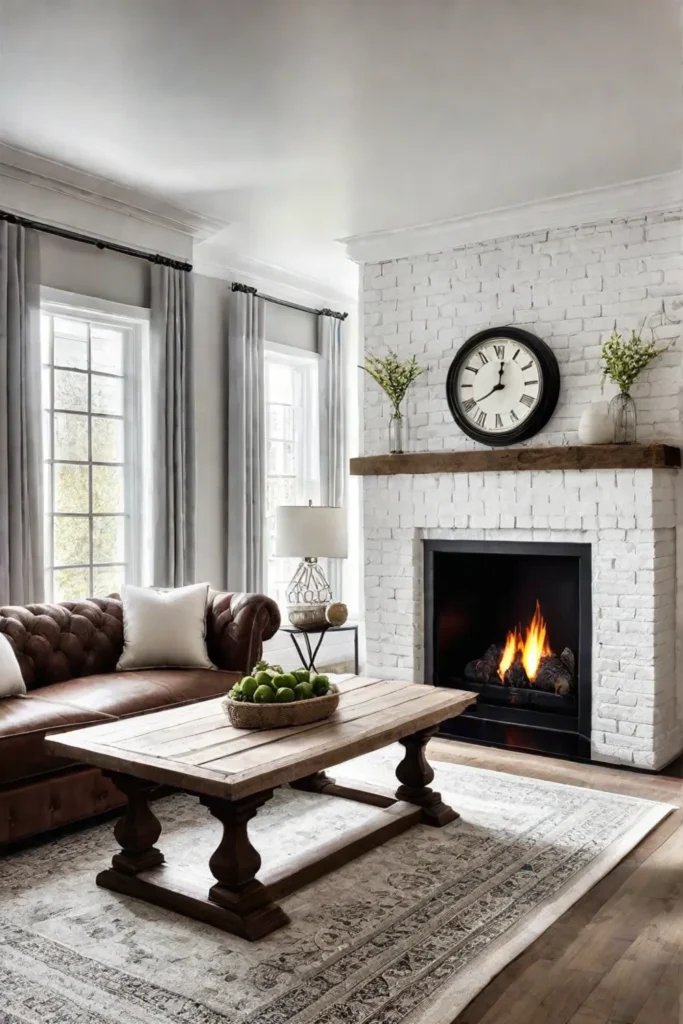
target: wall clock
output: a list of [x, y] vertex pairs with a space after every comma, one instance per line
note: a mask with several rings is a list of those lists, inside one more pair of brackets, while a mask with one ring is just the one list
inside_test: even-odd
[[531, 437], [543, 428], [553, 414], [559, 397], [560, 375], [557, 360], [548, 345], [530, 332], [514, 327], [484, 329], [470, 338], [457, 353], [449, 369], [446, 387], [448, 404], [455, 420], [464, 433], [483, 444], [498, 447], [523, 441]]

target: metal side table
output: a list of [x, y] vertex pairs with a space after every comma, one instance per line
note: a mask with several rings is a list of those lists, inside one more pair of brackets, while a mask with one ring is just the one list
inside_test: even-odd
[[[354, 674], [359, 675], [359, 653], [358, 624], [345, 623], [344, 625], [321, 627], [309, 630], [304, 630], [291, 625], [284, 625], [280, 627], [281, 631], [289, 633], [299, 656], [302, 666], [308, 670], [317, 671], [315, 664], [315, 659], [327, 634], [350, 631], [354, 632]], [[317, 643], [313, 646], [310, 639], [312, 635], [319, 636]], [[298, 637], [302, 637], [305, 650], [300, 646]]]

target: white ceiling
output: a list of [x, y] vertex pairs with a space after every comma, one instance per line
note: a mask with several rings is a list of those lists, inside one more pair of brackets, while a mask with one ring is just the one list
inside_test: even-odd
[[680, 169], [682, 145], [680, 0], [59, 0], [0, 0], [0, 141], [158, 195], [178, 205], [230, 224], [218, 241], [233, 250], [329, 281], [352, 280], [336, 238], [429, 222]]

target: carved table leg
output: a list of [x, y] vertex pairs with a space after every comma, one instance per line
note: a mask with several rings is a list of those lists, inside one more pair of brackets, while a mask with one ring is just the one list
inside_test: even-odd
[[250, 940], [255, 940], [288, 923], [289, 919], [280, 906], [274, 902], [268, 889], [255, 877], [261, 867], [261, 857], [249, 840], [247, 826], [258, 810], [273, 795], [271, 790], [233, 801], [212, 797], [201, 796], [201, 802], [223, 824], [224, 832], [221, 842], [209, 861], [209, 867], [217, 882], [209, 891], [209, 899], [235, 916], [235, 932]]
[[429, 784], [434, 778], [434, 771], [426, 760], [425, 749], [428, 740], [439, 731], [437, 726], [416, 733], [399, 740], [405, 749], [404, 758], [396, 769], [396, 776], [401, 784], [396, 792], [396, 799], [419, 805], [422, 809], [422, 821], [426, 824], [441, 827], [459, 818], [459, 814], [442, 801], [440, 794], [430, 789]]
[[122, 773], [104, 773], [127, 798], [127, 804], [122, 817], [115, 823], [114, 834], [122, 849], [112, 857], [112, 867], [122, 873], [132, 876], [163, 863], [164, 855], [154, 846], [161, 832], [161, 825], [149, 806], [148, 799], [150, 792], [157, 788], [157, 784], [148, 782]]

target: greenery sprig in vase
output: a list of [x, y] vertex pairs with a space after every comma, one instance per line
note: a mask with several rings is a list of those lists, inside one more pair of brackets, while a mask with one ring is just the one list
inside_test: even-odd
[[383, 359], [370, 355], [366, 356], [363, 368], [384, 391], [389, 398], [392, 408], [390, 423], [390, 453], [399, 453], [403, 451], [403, 417], [401, 405], [409, 387], [424, 371], [417, 363], [415, 356], [406, 360], [400, 360], [395, 352], [390, 351]]
[[632, 331], [630, 339], [624, 340], [621, 334], [615, 329], [602, 347], [601, 356], [603, 374], [602, 383], [603, 389], [606, 379], [616, 383], [620, 390], [610, 403], [610, 411], [614, 426], [614, 439], [616, 443], [633, 443], [636, 439], [636, 409], [630, 390], [642, 371], [661, 354], [666, 351], [668, 347], [658, 348], [653, 337], [649, 340], [643, 339], [636, 331]]

